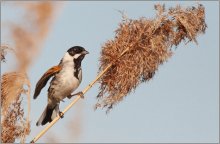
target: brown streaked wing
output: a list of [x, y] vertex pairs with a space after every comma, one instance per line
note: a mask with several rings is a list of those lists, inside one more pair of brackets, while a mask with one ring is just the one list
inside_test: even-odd
[[57, 65], [59, 66], [54, 66], [52, 67], [45, 73], [44, 74], [37, 83], [36, 86], [34, 94], [34, 99], [38, 98], [37, 97], [40, 93], [42, 88], [45, 87], [46, 84], [49, 79], [61, 70], [61, 66]]

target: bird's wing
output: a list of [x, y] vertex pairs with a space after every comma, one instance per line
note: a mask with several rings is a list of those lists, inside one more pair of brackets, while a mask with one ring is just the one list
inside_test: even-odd
[[44, 74], [37, 83], [36, 86], [34, 94], [34, 99], [36, 99], [39, 94], [40, 94], [41, 90], [46, 84], [49, 79], [61, 70], [61, 66], [59, 64], [58, 66], [54, 66], [47, 70], [46, 74], [45, 72]]

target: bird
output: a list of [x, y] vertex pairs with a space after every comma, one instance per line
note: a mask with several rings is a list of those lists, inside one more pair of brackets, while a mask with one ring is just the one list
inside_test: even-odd
[[86, 48], [84, 48], [80, 46], [74, 46], [70, 48], [69, 48], [63, 57], [58, 65], [54, 66], [47, 70], [39, 80], [36, 85], [33, 97], [35, 99], [38, 97], [41, 91], [45, 86], [50, 78], [52, 78], [52, 79], [49, 86], [47, 95], [48, 99], [47, 105], [36, 124], [37, 126], [42, 125], [42, 126], [49, 122], [50, 123], [55, 117], [59, 115], [62, 119], [63, 118], [63, 114], [59, 109], [59, 105], [61, 101], [66, 98], [66, 97], [70, 99], [72, 96], [80, 94], [81, 98], [83, 98], [84, 97], [82, 92], [79, 92], [75, 94], [71, 95], [71, 93], [75, 91], [78, 87], [80, 84], [82, 80], [82, 72], [81, 63], [85, 56], [86, 55], [90, 53], [84, 49]]

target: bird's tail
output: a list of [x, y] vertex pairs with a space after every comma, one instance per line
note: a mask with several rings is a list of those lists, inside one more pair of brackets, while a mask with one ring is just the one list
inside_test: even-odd
[[55, 104], [57, 105], [53, 108], [52, 108], [47, 105], [47, 106], [42, 114], [36, 124], [37, 126], [42, 125], [44, 125], [48, 122], [50, 122], [58, 115], [59, 111], [59, 104]]

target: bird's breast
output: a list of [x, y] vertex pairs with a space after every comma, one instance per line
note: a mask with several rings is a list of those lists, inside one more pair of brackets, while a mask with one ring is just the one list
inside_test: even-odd
[[60, 72], [60, 78], [61, 82], [66, 89], [69, 89], [73, 91], [78, 87], [81, 82], [82, 78], [82, 70], [80, 69], [78, 76], [78, 78], [74, 76], [74, 74], [75, 70], [72, 68], [64, 68], [66, 69], [62, 69], [64, 70]]
[[75, 77], [74, 74], [75, 71], [73, 67], [63, 67], [63, 68], [58, 74], [57, 73], [55, 77], [51, 82], [50, 90], [52, 87], [53, 91], [52, 97], [55, 98], [62, 100], [63, 99], [69, 95], [75, 90], [77, 89], [81, 82], [82, 78], [82, 70], [80, 69], [78, 74], [78, 78]]

